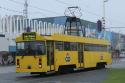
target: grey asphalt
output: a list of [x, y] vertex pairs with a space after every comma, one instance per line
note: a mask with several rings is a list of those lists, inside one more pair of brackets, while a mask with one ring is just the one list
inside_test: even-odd
[[110, 68], [125, 68], [125, 59], [116, 59], [118, 60], [113, 60], [113, 61], [112, 65], [107, 66], [107, 68], [106, 69], [96, 70], [95, 69], [91, 70], [79, 71], [79, 72], [64, 74], [55, 74], [43, 76], [35, 75], [31, 75], [28, 73], [15, 73], [15, 66], [4, 67], [0, 67], [0, 83], [101, 83], [105, 80], [107, 79], [108, 72]]
[[104, 80], [106, 79], [108, 69], [107, 71], [107, 69], [104, 69], [100, 70], [91, 70], [90, 72], [90, 70], [79, 72], [64, 74], [57, 74], [59, 75], [55, 74], [43, 76], [35, 75], [31, 75], [27, 73], [10, 73], [0, 74], [0, 83], [99, 83]]

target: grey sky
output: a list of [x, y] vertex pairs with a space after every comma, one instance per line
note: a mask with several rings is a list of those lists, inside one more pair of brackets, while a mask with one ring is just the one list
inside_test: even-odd
[[[39, 17], [37, 18], [42, 17], [47, 17], [56, 16], [60, 16], [64, 15], [64, 13], [65, 9], [69, 6], [76, 5], [74, 6], [78, 5], [83, 11], [82, 10], [83, 16], [80, 18], [87, 20], [95, 22], [102, 17], [102, 4], [103, 0], [59, 0], [65, 2], [65, 3], [69, 3], [69, 5], [64, 4], [60, 3], [55, 0], [28, 0], [29, 4], [29, 5], [34, 6], [52, 11], [54, 12], [47, 12], [42, 10], [36, 9], [32, 7], [29, 7], [29, 16], [30, 18]], [[124, 7], [125, 7], [124, 3], [125, 5], [125, 0], [109, 0], [106, 4], [106, 26], [109, 27], [115, 27], [119, 26], [120, 27], [124, 27], [125, 25], [125, 19], [124, 21], [125, 16], [125, 12]], [[22, 4], [19, 4], [12, 2], [12, 0], [0, 0], [0, 6], [11, 9], [19, 11], [22, 11], [24, 7], [23, 6]], [[22, 14], [20, 13], [12, 12], [4, 10], [5, 9], [0, 9], [0, 15], [2, 16], [7, 15]], [[16, 1], [24, 3], [24, 0], [13, 0], [15, 1]], [[125, 29], [121, 29], [123, 34], [124, 31], [125, 33]], [[121, 31], [119, 30], [115, 29], [115, 31]]]

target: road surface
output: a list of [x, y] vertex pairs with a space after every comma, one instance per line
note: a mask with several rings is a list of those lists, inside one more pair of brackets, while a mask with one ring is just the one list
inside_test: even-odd
[[35, 75], [31, 75], [28, 73], [15, 73], [15, 66], [3, 67], [0, 66], [0, 83], [100, 83], [106, 79], [107, 79], [107, 77], [109, 69], [110, 68], [125, 68], [125, 60], [123, 59], [119, 59], [121, 60], [114, 60], [112, 65], [108, 66], [107, 67], [109, 68], [99, 70], [90, 70], [79, 72], [64, 74], [55, 74], [43, 76]]

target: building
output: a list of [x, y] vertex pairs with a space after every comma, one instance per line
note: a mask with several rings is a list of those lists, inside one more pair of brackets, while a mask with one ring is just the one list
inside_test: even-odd
[[9, 42], [5, 37], [5, 35], [1, 34], [0, 35], [0, 65], [3, 64], [3, 57], [7, 55], [9, 51], [8, 46], [9, 48]]
[[1, 34], [0, 35], [0, 52], [6, 51], [7, 53], [9, 51], [8, 46], [9, 46], [9, 42], [5, 37], [5, 35]]
[[[85, 28], [86, 32], [86, 37], [96, 37], [97, 28], [97, 24], [96, 23], [85, 20], [81, 19], [82, 27]], [[40, 18], [36, 18], [32, 20], [36, 21], [40, 22], [40, 21], [49, 23], [53, 24], [57, 24], [65, 26], [66, 21], [67, 17], [65, 16], [57, 16], [59, 17], [54, 17]]]
[[[1, 18], [0, 21], [0, 33], [5, 35], [5, 37], [9, 42], [8, 51], [12, 53], [15, 52], [16, 52], [16, 47], [15, 38], [22, 33], [26, 31], [27, 27], [31, 27], [30, 28], [32, 32], [36, 32], [43, 35], [50, 35], [55, 33], [64, 34], [64, 30], [67, 17], [66, 16], [52, 17], [42, 18], [26, 19], [22, 16], [20, 15], [15, 15], [13, 16], [6, 16]], [[97, 27], [97, 23], [92, 22], [81, 19], [82, 27], [85, 28], [86, 37], [92, 37], [96, 38], [105, 39], [111, 42], [111, 45], [113, 50], [120, 49], [125, 49], [125, 45], [123, 45], [125, 41], [125, 39], [124, 35], [118, 33], [107, 31], [98, 32]], [[123, 41], [118, 41], [118, 40], [122, 40]], [[120, 42], [122, 43], [119, 43]]]

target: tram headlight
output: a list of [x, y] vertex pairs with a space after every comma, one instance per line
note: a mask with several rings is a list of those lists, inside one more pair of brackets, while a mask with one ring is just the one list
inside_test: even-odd
[[18, 65], [15, 67], [20, 68], [20, 66]]
[[42, 65], [39, 65], [39, 68], [42, 68]]

